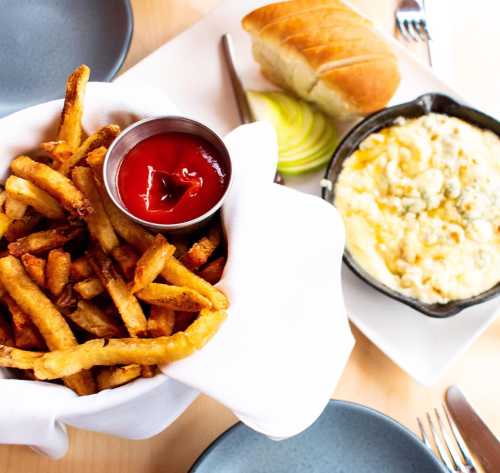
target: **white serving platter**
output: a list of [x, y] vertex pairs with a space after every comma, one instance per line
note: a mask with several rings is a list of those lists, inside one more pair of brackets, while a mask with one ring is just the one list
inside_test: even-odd
[[[188, 30], [167, 43], [116, 80], [125, 85], [150, 85], [163, 90], [184, 113], [207, 124], [221, 134], [225, 134], [238, 125], [238, 117], [229, 82], [222, 60], [220, 49], [220, 36], [227, 31], [232, 35], [237, 57], [237, 67], [246, 87], [250, 89], [265, 90], [273, 87], [260, 76], [258, 65], [252, 60], [250, 39], [240, 26], [240, 19], [251, 10], [270, 2], [270, 0], [228, 0]], [[396, 363], [423, 385], [434, 384], [448, 367], [461, 355], [495, 318], [500, 304], [500, 298], [466, 310], [454, 317], [440, 320], [427, 317], [412, 309], [377, 292], [353, 275], [347, 267], [343, 269], [343, 287], [348, 314], [353, 322]], [[395, 104], [410, 100], [426, 92], [442, 92], [460, 99], [450, 87], [436, 77], [431, 69], [417, 61], [395, 39], [387, 36], [387, 40], [393, 44], [400, 61], [402, 82], [391, 103]], [[319, 195], [322, 172], [287, 180], [288, 185], [308, 193]]]

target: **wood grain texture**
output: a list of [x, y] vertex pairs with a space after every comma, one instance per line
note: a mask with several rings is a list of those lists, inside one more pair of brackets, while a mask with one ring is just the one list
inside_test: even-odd
[[[500, 320], [497, 320], [450, 370], [436, 387], [428, 389], [417, 384], [354, 327], [357, 345], [333, 397], [361, 403], [386, 413], [412, 429], [416, 429], [415, 417], [441, 404], [445, 387], [455, 383], [462, 387], [471, 402], [496, 434], [500, 436], [500, 411], [497, 407], [500, 396], [500, 378], [498, 374], [498, 356], [500, 345]], [[220, 404], [202, 395], [172, 426], [152, 439], [141, 441], [127, 441], [104, 435], [74, 430], [70, 430], [71, 446], [68, 455], [62, 460], [54, 462], [22, 446], [0, 446], [0, 472], [6, 473], [106, 473], [118, 471], [122, 473], [185, 473], [196, 458], [214, 438], [235, 422], [234, 416]], [[171, 37], [186, 28], [217, 4], [220, 0], [132, 0], [135, 19], [135, 30], [131, 49], [123, 70], [132, 66]], [[393, 14], [396, 0], [351, 0], [379, 23], [382, 29], [393, 32]], [[417, 54], [424, 54], [424, 49], [416, 45]]]

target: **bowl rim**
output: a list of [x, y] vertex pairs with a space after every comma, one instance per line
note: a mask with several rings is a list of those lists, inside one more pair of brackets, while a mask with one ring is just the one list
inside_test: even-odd
[[[118, 208], [122, 212], [133, 221], [141, 225], [160, 231], [168, 231], [185, 230], [190, 228], [194, 228], [215, 214], [222, 206], [232, 187], [233, 181], [233, 168], [231, 155], [223, 140], [216, 132], [206, 125], [194, 119], [180, 115], [171, 114], [167, 115], [143, 118], [131, 124], [121, 131], [109, 147], [106, 153], [103, 164], [103, 179], [106, 192], [112, 201]], [[118, 188], [117, 183], [110, 177], [108, 169], [108, 164], [111, 156], [115, 148], [125, 135], [137, 128], [151, 122], [164, 120], [173, 121], [181, 121], [202, 129], [213, 137], [217, 144], [217, 148], [225, 157], [227, 161], [229, 178], [224, 192], [215, 205], [198, 217], [186, 221], [170, 224], [164, 224], [145, 220], [137, 216], [128, 210], [126, 206], [115, 196], [111, 188]], [[126, 155], [120, 156], [120, 165], [123, 160]], [[154, 134], [147, 136], [149, 137], [154, 136]], [[119, 191], [115, 192], [118, 196]]]
[[[433, 112], [456, 116], [453, 112], [461, 111], [470, 115], [472, 119], [458, 117], [472, 125], [484, 129], [490, 130], [500, 136], [500, 122], [494, 118], [476, 109], [464, 104], [445, 94], [431, 92], [418, 96], [416, 99], [382, 109], [367, 116], [353, 127], [343, 138], [335, 150], [325, 172], [324, 178], [321, 182], [321, 197], [334, 206], [335, 188], [339, 173], [335, 175], [335, 167], [341, 163], [351, 155], [368, 135], [390, 125], [398, 116], [407, 117], [411, 110], [421, 110], [420, 114], [412, 113], [411, 118], [421, 116]], [[353, 273], [370, 286], [381, 293], [414, 309], [428, 317], [442, 319], [456, 315], [465, 309], [492, 299], [500, 294], [500, 280], [496, 285], [477, 295], [468, 298], [453, 300], [443, 304], [438, 303], [430, 304], [405, 295], [387, 286], [365, 271], [345, 246], [343, 256], [343, 261]], [[435, 102], [449, 108], [450, 114], [445, 111], [435, 112], [434, 107]]]

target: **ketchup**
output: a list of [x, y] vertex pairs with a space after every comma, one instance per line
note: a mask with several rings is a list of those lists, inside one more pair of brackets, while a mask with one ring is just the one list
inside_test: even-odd
[[203, 215], [219, 201], [227, 188], [229, 177], [218, 152], [212, 144], [199, 136], [177, 132], [169, 132], [152, 136], [140, 142], [127, 153], [120, 166], [117, 179], [119, 193], [124, 204], [131, 213], [145, 221], [163, 224], [172, 224], [185, 222]]

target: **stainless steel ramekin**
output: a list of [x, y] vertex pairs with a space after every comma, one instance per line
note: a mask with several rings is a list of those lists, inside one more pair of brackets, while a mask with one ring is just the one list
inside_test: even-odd
[[[156, 230], [174, 233], [184, 233], [197, 230], [205, 225], [221, 207], [230, 189], [232, 180], [232, 168], [230, 155], [225, 145], [220, 137], [206, 126], [194, 120], [179, 116], [165, 116], [161, 117], [144, 119], [129, 126], [119, 135], [108, 149], [103, 166], [103, 176], [106, 189], [110, 197], [117, 207], [132, 220], [137, 223]], [[124, 204], [119, 193], [117, 179], [120, 166], [127, 153], [140, 142], [152, 136], [169, 132], [179, 132], [199, 136], [211, 144], [217, 150], [219, 157], [228, 173], [228, 183], [225, 192], [216, 204], [204, 214], [194, 219], [184, 222], [172, 224], [161, 224], [144, 220], [131, 213]]]

